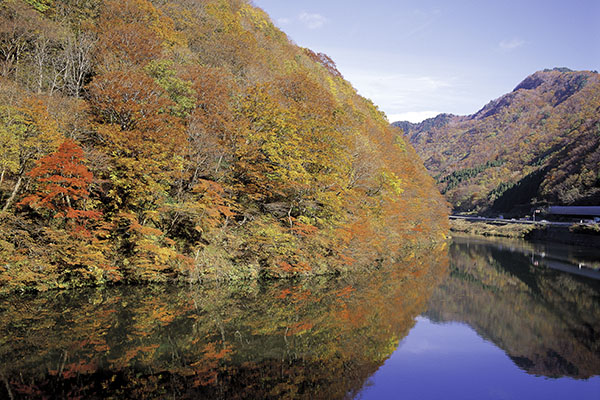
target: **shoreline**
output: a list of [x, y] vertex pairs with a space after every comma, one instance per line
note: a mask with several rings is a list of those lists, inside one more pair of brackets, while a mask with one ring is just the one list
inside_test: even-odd
[[246, 268], [236, 269], [237, 273], [221, 274], [222, 271], [210, 270], [203, 271], [202, 275], [194, 276], [176, 273], [163, 275], [164, 280], [156, 281], [137, 279], [126, 279], [115, 281], [107, 280], [100, 282], [87, 281], [83, 282], [68, 281], [60, 282], [46, 281], [42, 280], [34, 284], [9, 287], [1, 281], [2, 276], [0, 268], [0, 300], [7, 297], [17, 295], [27, 295], [58, 291], [66, 291], [90, 288], [104, 288], [122, 286], [157, 286], [168, 285], [172, 286], [199, 285], [218, 283], [241, 284], [245, 285], [257, 282], [294, 281], [303, 279], [337, 277], [359, 273], [374, 273], [382, 268], [382, 264], [390, 266], [402, 261], [416, 257], [419, 258], [420, 253], [425, 254], [437, 248], [445, 248], [448, 239], [446, 235], [444, 239], [430, 238], [403, 246], [394, 254], [385, 256], [381, 254], [370, 263], [366, 265], [359, 264], [346, 268], [329, 268], [321, 270], [288, 273], [279, 275], [268, 275], [262, 274], [259, 267], [253, 264], [246, 264]]
[[450, 219], [450, 231], [456, 233], [462, 233], [488, 237], [518, 238], [535, 241], [546, 241], [550, 242], [589, 247], [600, 247], [600, 234], [591, 230], [587, 231], [579, 225], [550, 225], [542, 223], [521, 223], [508, 220], [504, 221], [495, 220], [491, 222], [477, 220], [457, 219]]

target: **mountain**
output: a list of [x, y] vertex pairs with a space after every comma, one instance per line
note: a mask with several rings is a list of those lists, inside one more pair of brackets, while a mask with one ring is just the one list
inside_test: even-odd
[[0, 7], [0, 292], [125, 282], [197, 281], [207, 279], [266, 278], [343, 272], [385, 262], [404, 247], [426, 245], [445, 237], [447, 207], [411, 145], [397, 135], [376, 105], [359, 96], [328, 56], [294, 45], [263, 11], [244, 0], [167, 1], [131, 0], [5, 0]]
[[456, 211], [503, 212], [528, 212], [532, 206], [553, 204], [576, 205], [600, 204], [600, 75], [594, 71], [572, 71], [563, 67], [537, 72], [523, 80], [513, 91], [490, 102], [472, 116], [458, 116], [443, 114], [416, 124], [397, 122], [393, 124], [401, 129], [420, 155], [429, 171], [435, 178], [439, 187]]

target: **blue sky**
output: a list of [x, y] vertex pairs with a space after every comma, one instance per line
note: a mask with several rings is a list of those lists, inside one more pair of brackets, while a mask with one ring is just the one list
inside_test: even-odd
[[362, 95], [371, 99], [387, 114], [390, 121], [403, 120], [417, 121], [444, 112], [462, 115], [474, 113], [489, 101], [510, 91], [527, 76], [538, 70], [562, 66], [577, 70], [600, 70], [600, 0], [370, 0], [253, 0], [254, 4], [267, 12], [275, 23], [297, 44], [331, 56], [344, 76]]

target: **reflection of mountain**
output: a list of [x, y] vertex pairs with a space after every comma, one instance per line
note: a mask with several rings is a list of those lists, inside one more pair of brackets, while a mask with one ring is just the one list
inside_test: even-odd
[[459, 321], [467, 323], [486, 339], [490, 340], [505, 351], [518, 366], [529, 373], [551, 377], [569, 376], [576, 378], [585, 378], [600, 374], [600, 282], [532, 264], [531, 252], [523, 252], [518, 242], [498, 244], [491, 242], [456, 238], [450, 249], [451, 264], [449, 277], [432, 295], [427, 314], [431, 319], [441, 321]]
[[93, 291], [51, 293], [27, 299], [10, 298], [0, 301], [0, 392], [0, 399], [14, 396], [49, 397], [182, 398], [351, 398], [396, 348], [399, 342], [413, 326], [415, 317], [425, 310], [430, 293], [447, 271], [447, 250], [441, 249], [430, 254], [412, 257], [393, 269], [381, 268], [368, 274], [257, 284], [244, 283], [242, 287], [222, 286], [183, 288], [143, 288], [127, 287]]

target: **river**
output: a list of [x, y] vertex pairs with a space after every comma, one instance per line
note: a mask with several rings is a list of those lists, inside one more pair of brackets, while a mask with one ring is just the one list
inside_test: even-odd
[[248, 399], [274, 398], [451, 399], [600, 399], [600, 278], [594, 268], [600, 259], [597, 250], [545, 244], [457, 237], [450, 243], [422, 253], [411, 253], [390, 267], [374, 267], [362, 274], [270, 282], [212, 283], [199, 286], [116, 287], [16, 296], [0, 299], [0, 398], [181, 398]]

